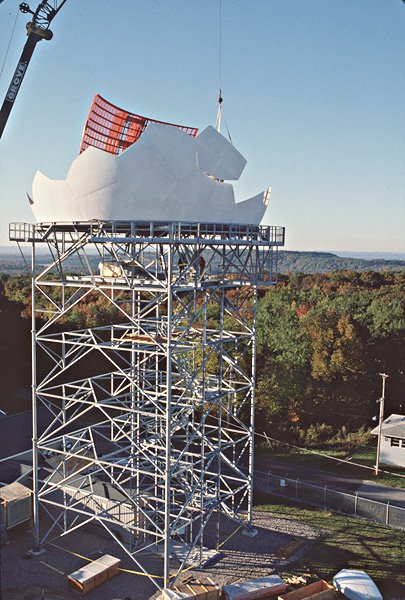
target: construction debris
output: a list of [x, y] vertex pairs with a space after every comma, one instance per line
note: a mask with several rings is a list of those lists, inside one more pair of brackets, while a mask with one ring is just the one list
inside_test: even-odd
[[284, 577], [284, 579], [287, 585], [295, 586], [299, 586], [307, 583], [307, 579], [303, 576], [299, 576], [293, 575], [292, 576]]

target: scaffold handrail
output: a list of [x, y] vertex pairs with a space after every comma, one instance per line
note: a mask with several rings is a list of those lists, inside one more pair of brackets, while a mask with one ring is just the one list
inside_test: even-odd
[[284, 246], [285, 228], [280, 226], [243, 224], [202, 223], [196, 222], [150, 221], [103, 221], [95, 220], [83, 222], [55, 222], [34, 224], [19, 222], [9, 223], [9, 241], [45, 241], [50, 234], [67, 232], [76, 233], [87, 233], [90, 237], [90, 242], [117, 241], [124, 240], [128, 242], [146, 238], [155, 241], [162, 241], [166, 243], [177, 242], [185, 243], [202, 239], [206, 242], [211, 238], [214, 242], [232, 240], [233, 243], [249, 243], [256, 244], [261, 243], [268, 246]]

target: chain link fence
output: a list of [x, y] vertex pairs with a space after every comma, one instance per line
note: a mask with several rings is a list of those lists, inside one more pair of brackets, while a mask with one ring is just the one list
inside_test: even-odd
[[340, 491], [324, 486], [306, 483], [298, 479], [293, 479], [273, 474], [269, 472], [255, 471], [254, 478], [254, 489], [259, 492], [288, 498], [333, 511], [352, 516], [359, 516], [395, 528], [405, 530], [405, 508], [393, 505], [390, 501], [384, 502], [377, 501], [354, 494]]

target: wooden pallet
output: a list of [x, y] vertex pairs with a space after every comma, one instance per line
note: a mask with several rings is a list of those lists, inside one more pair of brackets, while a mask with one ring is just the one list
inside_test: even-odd
[[[195, 579], [191, 578], [173, 586], [172, 591], [181, 598], [190, 598], [194, 600], [219, 600], [221, 593], [221, 588], [208, 577], [203, 577], [205, 578]], [[174, 597], [167, 592], [163, 590], [163, 600], [168, 600]]]

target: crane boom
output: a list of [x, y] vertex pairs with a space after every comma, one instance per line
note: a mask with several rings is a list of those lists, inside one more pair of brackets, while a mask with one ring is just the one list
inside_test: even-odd
[[51, 3], [45, 0], [38, 5], [35, 11], [32, 11], [27, 3], [21, 3], [18, 8], [24, 13], [31, 13], [33, 16], [32, 20], [26, 24], [28, 38], [25, 44], [16, 69], [13, 76], [0, 111], [0, 138], [1, 138], [26, 72], [37, 43], [43, 39], [50, 40], [53, 36], [52, 32], [49, 28], [51, 22], [56, 15], [65, 3], [66, 0], [59, 2], [55, 0]]

